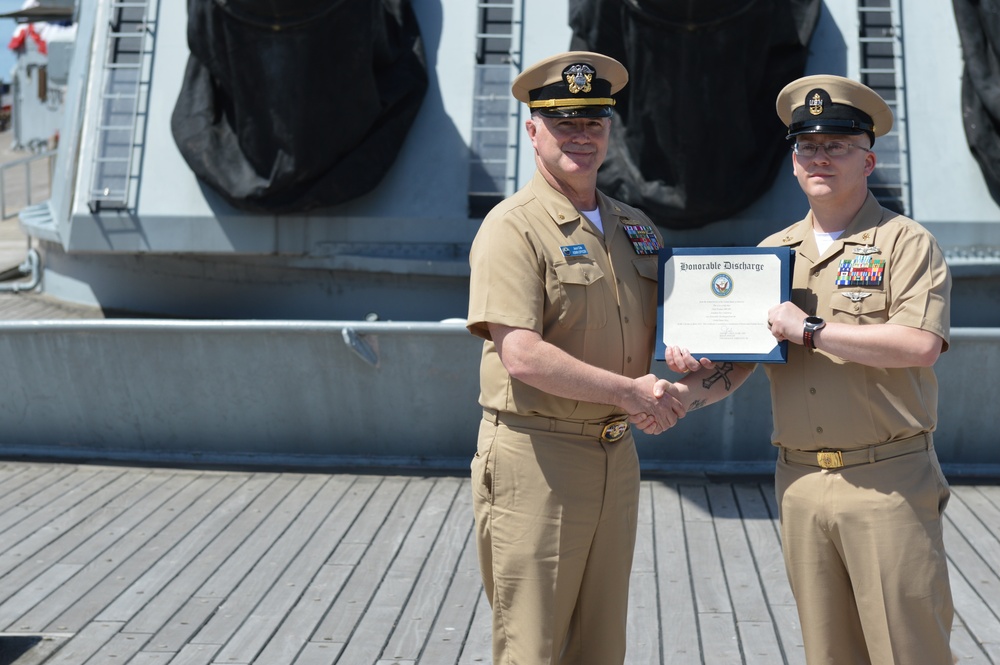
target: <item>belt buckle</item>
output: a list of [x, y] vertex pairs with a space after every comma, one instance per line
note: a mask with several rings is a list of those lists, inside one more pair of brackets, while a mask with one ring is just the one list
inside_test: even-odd
[[618, 441], [624, 436], [628, 429], [628, 423], [627, 419], [621, 419], [606, 424], [601, 432], [600, 440], [607, 443], [613, 443]]
[[833, 469], [840, 468], [844, 466], [842, 454], [840, 451], [818, 451], [816, 454], [817, 462], [818, 466], [825, 469]]

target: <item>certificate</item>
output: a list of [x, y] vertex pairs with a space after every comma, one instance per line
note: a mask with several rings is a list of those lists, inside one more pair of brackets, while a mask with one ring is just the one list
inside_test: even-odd
[[659, 253], [659, 293], [656, 359], [664, 361], [666, 346], [686, 347], [694, 357], [723, 361], [784, 363], [787, 358], [787, 341], [778, 342], [767, 327], [767, 313], [771, 307], [790, 298], [791, 268], [794, 254], [790, 248], [731, 247], [727, 248], [665, 248]]

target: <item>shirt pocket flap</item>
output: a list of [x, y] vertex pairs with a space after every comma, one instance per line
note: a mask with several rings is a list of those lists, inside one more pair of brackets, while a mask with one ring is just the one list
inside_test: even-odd
[[655, 259], [633, 259], [633, 264], [635, 267], [638, 274], [643, 278], [655, 281], [658, 281], [658, 272], [659, 262]]
[[559, 281], [565, 284], [588, 285], [596, 282], [603, 278], [604, 274], [600, 266], [591, 261], [575, 261], [572, 263], [554, 263], [553, 268]]

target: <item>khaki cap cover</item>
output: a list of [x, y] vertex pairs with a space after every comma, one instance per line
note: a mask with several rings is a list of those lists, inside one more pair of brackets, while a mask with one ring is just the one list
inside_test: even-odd
[[778, 116], [789, 130], [789, 134], [800, 133], [860, 133], [860, 131], [833, 131], [826, 132], [816, 131], [823, 128], [823, 120], [819, 117], [809, 120], [806, 124], [816, 124], [812, 130], [796, 131], [793, 125], [800, 126], [801, 109], [808, 103], [807, 96], [814, 90], [818, 89], [824, 91], [835, 105], [843, 105], [860, 111], [870, 117], [872, 121], [871, 133], [876, 137], [884, 135], [890, 131], [893, 125], [893, 114], [886, 102], [872, 89], [856, 81], [835, 75], [812, 75], [795, 80], [784, 87], [777, 96], [776, 109]]
[[597, 53], [585, 51], [572, 51], [548, 57], [528, 67], [514, 79], [511, 90], [514, 97], [521, 102], [527, 103], [531, 101], [531, 92], [540, 88], [562, 82], [564, 69], [575, 64], [586, 64], [595, 70], [597, 78], [607, 81], [610, 85], [610, 94], [614, 94], [621, 90], [628, 82], [628, 73], [624, 66], [614, 58]]

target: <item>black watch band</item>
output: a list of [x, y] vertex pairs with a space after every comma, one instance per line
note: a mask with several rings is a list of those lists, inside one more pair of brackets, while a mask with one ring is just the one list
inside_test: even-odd
[[815, 349], [814, 333], [825, 327], [826, 323], [824, 319], [814, 316], [807, 316], [804, 322], [803, 329], [803, 344], [810, 349]]

